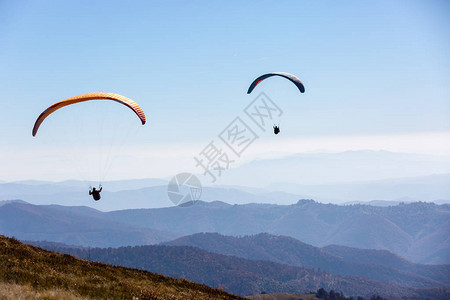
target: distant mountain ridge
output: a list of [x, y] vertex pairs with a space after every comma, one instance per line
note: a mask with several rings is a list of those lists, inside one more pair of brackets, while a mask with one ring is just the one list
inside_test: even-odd
[[41, 206], [29, 204], [23, 201], [13, 201], [0, 203], [0, 234], [9, 236], [13, 236], [22, 240], [46, 240], [68, 244], [90, 246], [116, 247], [126, 245], [132, 245], [153, 244], [172, 239], [180, 235], [166, 231], [152, 230], [103, 218], [103, 213], [94, 209], [86, 207], [67, 207], [55, 205]]
[[[368, 202], [375, 200], [401, 202], [420, 201], [440, 203], [450, 203], [450, 155], [422, 155], [399, 153], [384, 151], [348, 151], [339, 153], [308, 153], [291, 155], [274, 159], [258, 159], [229, 170], [220, 180], [220, 185], [215, 184], [207, 186], [202, 174], [197, 175], [204, 183], [202, 201], [221, 201], [233, 204], [260, 203], [292, 204], [303, 198], [311, 198], [324, 203]], [[30, 180], [11, 182], [0, 182], [0, 200], [21, 199], [34, 204], [49, 204], [56, 203], [70, 205], [85, 205], [104, 211], [144, 208], [159, 208], [172, 205], [167, 196], [167, 179], [148, 178], [142, 179], [108, 181], [103, 183], [104, 189], [103, 198], [109, 201], [93, 202], [87, 194], [88, 184], [82, 181], [70, 180], [59, 182], [51, 182]]]
[[[435, 202], [438, 200], [442, 203], [450, 203], [450, 174], [445, 173], [426, 176], [401, 178], [396, 178], [368, 181], [362, 181], [349, 183], [331, 184], [311, 185], [281, 182], [269, 185], [266, 189], [273, 190], [281, 190], [288, 193], [296, 194], [309, 195], [309, 198], [322, 199], [326, 199], [320, 202], [329, 202], [343, 204], [350, 202], [358, 202], [362, 204], [371, 204], [367, 202], [378, 200], [401, 202], [415, 202], [421, 201], [430, 202]], [[403, 199], [409, 199], [405, 201]]]
[[[436, 174], [450, 174], [450, 155], [435, 155], [400, 153], [387, 151], [356, 150], [358, 151], [302, 153], [293, 154], [281, 157], [253, 160], [238, 167], [227, 171], [226, 177], [220, 180], [225, 184], [242, 184], [250, 186], [264, 187], [281, 183], [289, 183], [300, 184], [308, 186], [319, 185], [325, 186], [339, 183], [344, 184], [362, 182], [374, 182], [386, 179], [421, 177]], [[280, 190], [287, 192], [294, 192], [286, 189]], [[253, 176], [256, 174], [264, 174], [264, 176]], [[312, 195], [318, 197], [322, 195]]]
[[[72, 181], [57, 183], [38, 185], [32, 185], [20, 183], [10, 183], [0, 184], [0, 200], [21, 199], [33, 204], [42, 205], [47, 205], [55, 203], [63, 203], [70, 206], [87, 206], [104, 211], [110, 211], [123, 209], [156, 208], [168, 207], [173, 205], [167, 194], [167, 184], [163, 185], [153, 185], [140, 187], [138, 183], [147, 182], [143, 180], [138, 182], [133, 181], [131, 186], [127, 187], [127, 183], [103, 183], [102, 201], [94, 202], [88, 194], [88, 188], [84, 182]], [[203, 187], [202, 192], [202, 200], [209, 201], [222, 201], [227, 202], [232, 199], [236, 204], [255, 203], [268, 203], [291, 204], [303, 197], [297, 195], [281, 192], [262, 191], [261, 193], [253, 193], [236, 188], [224, 187]], [[122, 190], [117, 187], [127, 188]], [[130, 187], [134, 185], [134, 190]]]

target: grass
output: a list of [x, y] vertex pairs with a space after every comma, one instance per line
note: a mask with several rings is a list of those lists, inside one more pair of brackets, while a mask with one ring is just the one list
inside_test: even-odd
[[52, 300], [63, 299], [68, 300], [83, 299], [87, 299], [71, 292], [66, 290], [55, 289], [40, 291], [34, 290], [31, 286], [27, 286], [15, 284], [0, 282], [0, 300], [28, 300], [41, 299]]
[[315, 300], [319, 298], [316, 298], [315, 294], [303, 294], [303, 295], [291, 293], [274, 293], [270, 294], [264, 294], [258, 295], [248, 296], [245, 298], [252, 300]]
[[176, 279], [145, 271], [114, 266], [82, 260], [71, 256], [43, 250], [0, 235], [0, 295], [0, 299], [94, 299], [98, 298], [109, 299], [244, 299], [220, 290], [211, 288], [207, 286], [180, 279]]

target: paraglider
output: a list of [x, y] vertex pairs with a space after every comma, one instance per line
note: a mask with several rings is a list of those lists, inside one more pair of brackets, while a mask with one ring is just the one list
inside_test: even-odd
[[102, 188], [101, 184], [99, 185], [100, 189], [98, 191], [95, 187], [91, 188], [91, 186], [89, 190], [89, 195], [92, 195], [94, 200], [96, 201], [100, 200], [101, 196], [100, 195], [101, 190], [102, 192]]
[[[143, 125], [146, 123], [146, 118], [143, 110], [137, 103], [130, 99], [124, 96], [112, 93], [88, 93], [68, 98], [61, 101], [57, 102], [50, 106], [42, 112], [36, 120], [32, 131], [32, 135], [35, 136], [44, 120], [50, 115], [61, 108], [74, 104], [94, 100], [109, 100], [117, 102], [131, 109], [138, 117]], [[101, 183], [98, 189], [90, 187], [89, 190], [89, 195], [92, 195], [95, 201], [97, 201], [101, 199], [100, 193], [102, 189]]]
[[275, 125], [273, 126], [274, 132], [274, 134], [278, 134], [280, 131], [279, 126]]
[[[268, 73], [260, 76], [254, 80], [251, 84], [248, 89], [247, 94], [250, 94], [259, 83], [268, 78], [274, 76], [279, 76], [285, 78], [289, 80], [296, 85], [300, 92], [303, 93], [305, 92], [305, 88], [302, 82], [294, 75], [289, 73], [281, 72], [271, 72], [273, 73]], [[280, 132], [279, 125], [275, 125], [273, 126], [274, 132], [274, 134], [278, 134]]]

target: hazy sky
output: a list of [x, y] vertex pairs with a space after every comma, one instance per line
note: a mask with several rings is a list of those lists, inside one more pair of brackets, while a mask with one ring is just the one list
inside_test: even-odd
[[[79, 176], [52, 160], [52, 154], [66, 144], [88, 161], [96, 159], [91, 152], [99, 144], [88, 138], [84, 149], [77, 142], [93, 132], [89, 129], [80, 129], [76, 122], [82, 118], [86, 124], [103, 114], [104, 104], [79, 106], [71, 112], [68, 108], [45, 121], [36, 139], [31, 136], [32, 126], [39, 113], [54, 102], [79, 94], [98, 91], [122, 94], [138, 102], [146, 113], [149, 122], [142, 128], [134, 128], [123, 153], [134, 158], [151, 157], [142, 168], [149, 170], [148, 176], [167, 176], [174, 171], [192, 170], [194, 163], [192, 158], [213, 140], [219, 142], [218, 135], [237, 115], [247, 122], [243, 109], [262, 91], [284, 111], [281, 121], [282, 134], [276, 137], [269, 131], [257, 133], [259, 138], [239, 160], [249, 160], [255, 155], [312, 151], [338, 151], [366, 149], [439, 154], [450, 154], [450, 1], [121, 1], [0, 1], [0, 86], [1, 92], [0, 125], [0, 180], [33, 179], [65, 179]], [[250, 96], [246, 94], [248, 86], [256, 76], [273, 71], [289, 72], [299, 76], [306, 88], [306, 94], [300, 94], [294, 85], [280, 77], [262, 82]], [[123, 117], [139, 126], [136, 116], [113, 103], [106, 120], [117, 123]], [[117, 178], [132, 172], [122, 165], [112, 169], [110, 177]], [[44, 139], [47, 133], [54, 136], [55, 144]], [[146, 177], [145, 171], [135, 177]]]

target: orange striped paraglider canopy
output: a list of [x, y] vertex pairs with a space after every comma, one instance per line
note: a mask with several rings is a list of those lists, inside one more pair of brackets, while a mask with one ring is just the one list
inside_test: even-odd
[[35, 123], [33, 128], [32, 135], [35, 136], [40, 126], [45, 119], [51, 114], [57, 110], [63, 107], [77, 103], [93, 100], [110, 100], [115, 101], [124, 105], [128, 107], [135, 112], [141, 121], [143, 126], [145, 124], [146, 118], [143, 110], [137, 103], [130, 99], [124, 96], [112, 93], [104, 93], [100, 92], [98, 93], [89, 93], [80, 95], [65, 99], [54, 104], [49, 107], [40, 114]]

